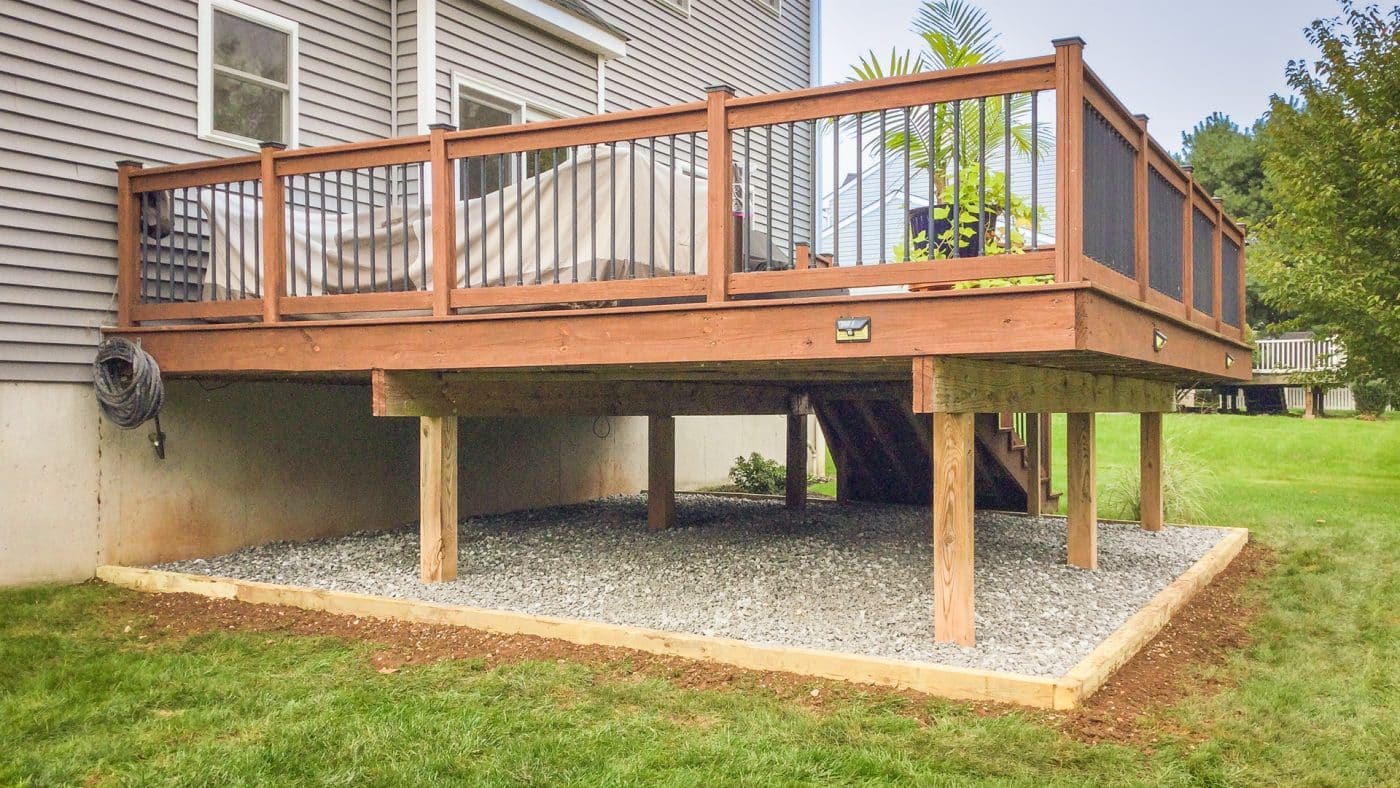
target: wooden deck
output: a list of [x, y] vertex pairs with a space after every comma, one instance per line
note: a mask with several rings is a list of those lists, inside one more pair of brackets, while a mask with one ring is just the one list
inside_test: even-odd
[[[1094, 566], [1093, 413], [1117, 410], [1144, 413], [1144, 435], [1157, 435], [1176, 383], [1249, 379], [1250, 348], [1244, 341], [1244, 234], [1082, 62], [1082, 41], [1068, 38], [1053, 55], [950, 71], [743, 98], [722, 87], [690, 105], [461, 132], [436, 126], [430, 135], [303, 150], [265, 146], [259, 156], [149, 168], [128, 161], [119, 167], [118, 319], [104, 334], [138, 339], [168, 376], [371, 379], [376, 414], [422, 418], [424, 579], [449, 580], [455, 572], [455, 417], [563, 413], [648, 415], [652, 418], [653, 526], [673, 519], [674, 416], [695, 413], [781, 413], [798, 420], [836, 402], [880, 398], [898, 405], [891, 419], [920, 425], [903, 444], [921, 452], [936, 530], [937, 636], [972, 645], [971, 536], [975, 413], [1069, 411], [1071, 563]], [[827, 140], [834, 158], [851, 132], [862, 155], [856, 178], [883, 193], [901, 178], [910, 227], [887, 239], [885, 209], [863, 229], [859, 199], [852, 225], [833, 201], [826, 249], [811, 237], [824, 211], [814, 150]], [[915, 206], [912, 140], [938, 140], [939, 123], [955, 123], [949, 164], [932, 145], [937, 171], [977, 181], [975, 209], [942, 200], [950, 184], [926, 177], [927, 201]], [[937, 228], [934, 206], [951, 211], [949, 247], [929, 232], [918, 249], [914, 213]], [[1158, 485], [1159, 440], [1144, 441], [1144, 483]], [[1034, 284], [961, 288], [958, 283], [1038, 276]], [[869, 412], [856, 410], [877, 437], [892, 434]], [[1005, 128], [987, 122], [989, 108], [1007, 108]], [[840, 252], [839, 232], [854, 233], [857, 252]], [[1160, 495], [1143, 523], [1160, 528]], [[1013, 140], [1012, 106], [1029, 132]], [[613, 205], [599, 213], [600, 176]], [[628, 212], [618, 211], [616, 193], [625, 182]]]

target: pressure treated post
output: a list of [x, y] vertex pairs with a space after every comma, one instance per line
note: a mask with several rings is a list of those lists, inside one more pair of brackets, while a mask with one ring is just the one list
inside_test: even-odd
[[807, 426], [808, 416], [793, 414], [787, 416], [786, 465], [786, 507], [795, 510], [805, 509], [807, 494], [806, 486], [807, 478]]
[[262, 233], [263, 275], [262, 279], [263, 321], [269, 323], [280, 321], [280, 299], [283, 294], [286, 270], [285, 261], [285, 195], [281, 178], [277, 176], [275, 169], [275, 154], [285, 149], [285, 144], [274, 142], [263, 142], [260, 149], [261, 163], [260, 174], [262, 198]]
[[1148, 531], [1161, 531], [1164, 518], [1162, 452], [1162, 414], [1158, 412], [1145, 412], [1140, 415], [1140, 516], [1142, 528]]
[[648, 422], [648, 488], [647, 493], [648, 515], [648, 525], [651, 530], [663, 530], [674, 526], [676, 519], [675, 486], [675, 421], [673, 416], [650, 416]]
[[708, 301], [724, 301], [728, 299], [728, 278], [733, 266], [732, 251], [735, 223], [732, 184], [732, 136], [728, 126], [726, 101], [734, 96], [734, 88], [727, 86], [720, 85], [707, 88], [707, 121], [709, 186], [707, 201], [708, 224], [707, 229], [707, 269], [709, 278]]
[[436, 123], [430, 125], [431, 189], [433, 207], [431, 223], [433, 259], [432, 297], [433, 315], [449, 315], [451, 291], [456, 283], [456, 250], [455, 233], [456, 225], [454, 172], [446, 151], [445, 133], [455, 128], [450, 124]]
[[457, 573], [457, 522], [458, 510], [457, 465], [458, 423], [456, 415], [420, 417], [420, 579], [426, 583], [455, 580]]
[[1133, 116], [1139, 128], [1136, 141], [1137, 150], [1134, 173], [1134, 267], [1139, 299], [1146, 300], [1150, 277], [1149, 268], [1149, 215], [1148, 211], [1150, 138], [1147, 130], [1148, 116], [1144, 114], [1137, 114]]
[[1044, 512], [1044, 486], [1042, 480], [1043, 471], [1042, 462], [1042, 448], [1041, 419], [1039, 413], [1027, 413], [1025, 418], [1024, 455], [1027, 461], [1026, 472], [1026, 511], [1029, 516], [1039, 516]]
[[1055, 39], [1055, 88], [1058, 125], [1055, 144], [1057, 188], [1056, 197], [1056, 240], [1055, 249], [1056, 269], [1055, 278], [1057, 282], [1076, 282], [1080, 280], [1079, 260], [1083, 250], [1083, 230], [1084, 216], [1083, 193], [1084, 67], [1083, 58], [1084, 39], [1077, 37]]
[[1184, 306], [1184, 317], [1189, 322], [1192, 318], [1194, 303], [1194, 240], [1193, 235], [1195, 191], [1193, 167], [1189, 165], [1183, 165], [1182, 169], [1186, 176], [1186, 197], [1183, 207], [1183, 241], [1182, 259], [1183, 263], [1182, 280], [1182, 299]]
[[935, 412], [933, 416], [933, 481], [932, 504], [935, 602], [934, 629], [936, 640], [971, 647], [975, 644], [973, 571], [974, 483], [974, 413]]
[[[1222, 274], [1223, 230], [1224, 216], [1222, 199], [1218, 197], [1213, 197], [1214, 215], [1213, 246], [1213, 298], [1212, 313], [1215, 319], [1215, 331], [1220, 332], [1222, 324]], [[1239, 298], [1245, 298], [1242, 291]]]
[[117, 325], [125, 327], [134, 325], [132, 313], [141, 279], [141, 252], [140, 235], [143, 231], [140, 210], [140, 200], [132, 190], [131, 175], [144, 167], [140, 162], [128, 160], [116, 162], [117, 188], [116, 202], [117, 220], [117, 282], [116, 303]]
[[1097, 510], [1095, 436], [1095, 413], [1068, 413], [1067, 418], [1067, 471], [1066, 490], [1068, 510], [1068, 564], [1093, 570], [1097, 565]]

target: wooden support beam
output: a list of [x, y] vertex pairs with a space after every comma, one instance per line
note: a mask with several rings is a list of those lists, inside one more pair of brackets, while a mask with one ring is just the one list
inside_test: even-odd
[[783, 385], [694, 381], [578, 380], [496, 380], [446, 373], [372, 371], [372, 409], [375, 416], [416, 416], [453, 414], [465, 417], [500, 417], [546, 415], [618, 416], [636, 415], [780, 415], [811, 412], [808, 398]]
[[1067, 470], [1066, 491], [1068, 506], [1068, 564], [1092, 570], [1097, 567], [1097, 507], [1095, 431], [1095, 414], [1090, 412], [1070, 412], [1067, 419]]
[[1045, 491], [1043, 482], [1041, 418], [1039, 413], [1027, 412], [1025, 422], [1025, 437], [1026, 478], [1027, 514], [1031, 516], [1039, 516], [1043, 511], [1045, 503], [1044, 495]]
[[426, 416], [420, 418], [420, 579], [426, 583], [450, 581], [457, 576], [457, 527], [458, 511], [457, 466], [458, 423], [456, 416]]
[[1163, 525], [1164, 513], [1163, 503], [1162, 434], [1162, 415], [1158, 413], [1142, 413], [1140, 419], [1140, 516], [1143, 529], [1150, 531], [1160, 531]]
[[676, 520], [675, 479], [675, 421], [673, 416], [651, 416], [648, 420], [648, 488], [647, 493], [648, 515], [648, 525], [651, 530], [661, 530], [674, 527]]
[[788, 415], [787, 420], [786, 449], [786, 505], [788, 509], [801, 510], [806, 508], [807, 492], [807, 464], [808, 456], [807, 447], [808, 417], [804, 415]]
[[975, 646], [973, 570], [975, 413], [940, 413], [933, 414], [933, 487], [932, 502], [935, 611], [934, 618], [935, 640], [969, 647]]
[[956, 357], [924, 356], [913, 359], [915, 412], [999, 412], [1003, 411], [1128, 412], [1171, 411], [1175, 409], [1175, 390], [1172, 382], [1045, 367], [1035, 367]]

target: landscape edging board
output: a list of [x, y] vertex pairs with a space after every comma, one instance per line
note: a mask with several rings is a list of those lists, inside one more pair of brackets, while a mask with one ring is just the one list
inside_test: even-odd
[[599, 645], [728, 664], [747, 669], [776, 671], [907, 689], [956, 700], [992, 701], [1058, 710], [1073, 709], [1105, 683], [1112, 673], [1136, 655], [1192, 597], [1230, 563], [1248, 541], [1248, 530], [1230, 527], [1219, 542], [1059, 679], [796, 647], [761, 645], [735, 639], [621, 626], [600, 622], [222, 578], [150, 569], [106, 565], [97, 568], [97, 579], [136, 591], [191, 594], [261, 604], [275, 604], [344, 615], [467, 627], [499, 634], [516, 634], [552, 638], [585, 645]]

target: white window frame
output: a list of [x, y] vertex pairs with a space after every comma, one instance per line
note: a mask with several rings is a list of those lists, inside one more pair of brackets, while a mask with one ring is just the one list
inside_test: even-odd
[[258, 150], [262, 141], [215, 129], [213, 125], [213, 12], [217, 10], [284, 33], [288, 36], [288, 64], [287, 146], [295, 147], [299, 146], [299, 26], [297, 22], [235, 0], [199, 0], [198, 14], [197, 95], [198, 137], [203, 140], [254, 151]]
[[781, 16], [782, 4], [782, 0], [753, 0], [754, 3], [775, 17]]
[[691, 0], [653, 0], [659, 5], [671, 12], [681, 17], [686, 18], [690, 18], [690, 10]]
[[455, 70], [452, 74], [451, 102], [451, 121], [454, 128], [461, 128], [460, 105], [464, 92], [484, 103], [502, 110], [515, 113], [515, 123], [529, 123], [566, 118], [577, 114], [529, 100], [508, 90], [484, 82]]

